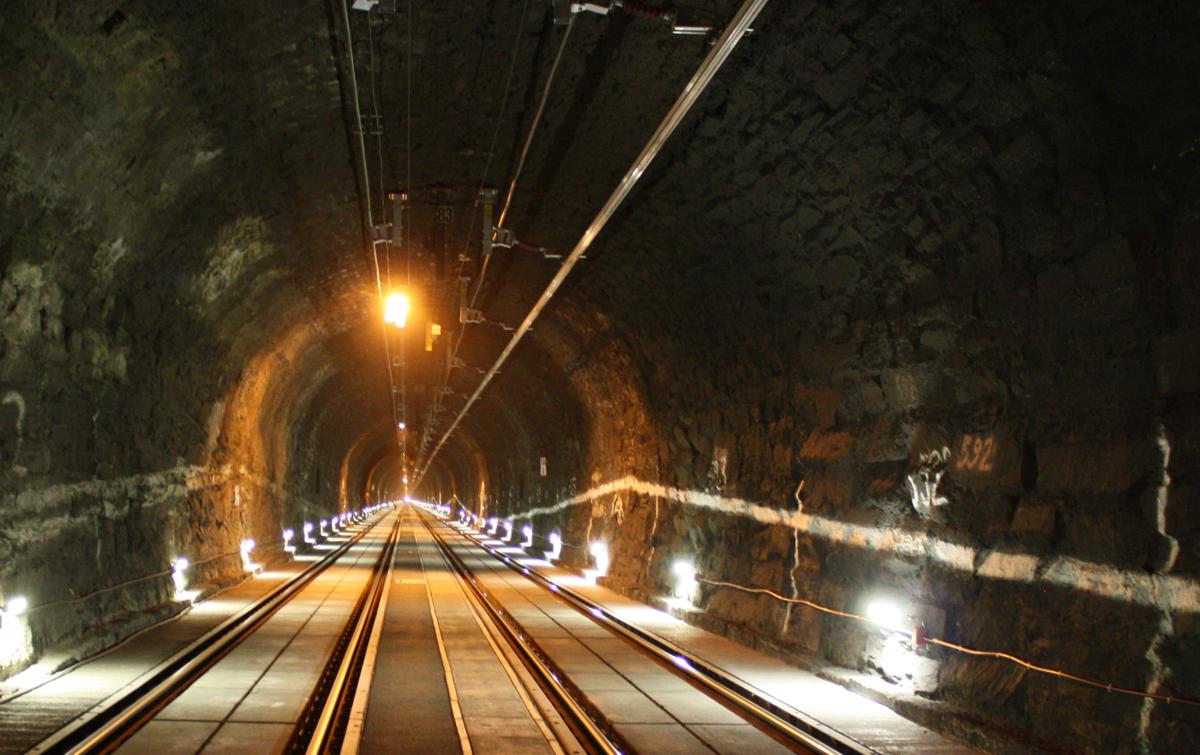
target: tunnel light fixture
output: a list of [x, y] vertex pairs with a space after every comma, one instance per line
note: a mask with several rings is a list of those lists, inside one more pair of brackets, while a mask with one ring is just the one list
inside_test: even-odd
[[880, 627], [895, 632], [909, 632], [905, 625], [906, 612], [899, 602], [893, 599], [885, 597], [877, 597], [870, 600], [867, 604], [865, 612], [868, 619]]
[[33, 649], [31, 645], [26, 621], [19, 618], [29, 610], [28, 602], [24, 596], [14, 595], [6, 599], [4, 605], [0, 609], [0, 666], [14, 665], [30, 657]]
[[321, 519], [319, 523], [319, 535], [323, 538], [328, 536], [327, 528], [328, 528], [328, 519]]
[[690, 561], [681, 559], [674, 562], [672, 569], [674, 580], [673, 596], [677, 601], [682, 601], [688, 605], [694, 605], [695, 593], [698, 586], [695, 567]]
[[491, 517], [488, 521], [489, 527], [488, 534], [495, 535], [499, 522], [498, 517]]
[[284, 550], [290, 553], [294, 553], [295, 548], [292, 544], [295, 534], [293, 529], [288, 528], [283, 531], [282, 536]]
[[512, 519], [508, 519], [503, 522], [503, 526], [505, 530], [505, 535], [503, 539], [506, 542], [511, 542], [513, 535], [513, 529], [514, 525]]
[[22, 595], [17, 595], [7, 599], [3, 607], [0, 611], [5, 617], [17, 617], [23, 615], [27, 612], [29, 607], [27, 598]]
[[552, 531], [548, 537], [551, 547], [546, 560], [553, 561], [560, 559], [563, 543], [560, 533], [556, 531]]
[[314, 527], [313, 522], [305, 522], [303, 526], [303, 538], [306, 543], [311, 544], [315, 544], [315, 539], [313, 539], [312, 534]]
[[406, 422], [402, 421], [400, 421], [397, 426], [399, 430], [404, 431], [402, 430], [406, 430]]
[[248, 571], [256, 573], [262, 569], [262, 566], [252, 561], [251, 555], [256, 546], [256, 541], [252, 538], [244, 538], [240, 545], [240, 551], [244, 569]]
[[589, 551], [593, 558], [595, 563], [595, 569], [591, 570], [585, 570], [585, 574], [589, 575], [593, 582], [598, 578], [606, 575], [609, 567], [609, 552], [607, 543], [598, 540], [592, 542], [589, 547]]
[[408, 296], [402, 293], [391, 293], [385, 301], [384, 319], [386, 323], [391, 324], [398, 328], [404, 328], [406, 327], [410, 306], [410, 302]]
[[172, 578], [175, 589], [177, 595], [184, 592], [187, 587], [187, 572], [190, 565], [189, 560], [185, 557], [177, 557], [172, 564]]
[[534, 531], [532, 525], [526, 525], [522, 527], [522, 533], [525, 538], [521, 545], [522, 548], [527, 548], [532, 547]]

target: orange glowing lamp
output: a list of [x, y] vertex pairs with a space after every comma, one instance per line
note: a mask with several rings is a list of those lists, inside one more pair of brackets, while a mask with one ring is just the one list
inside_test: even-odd
[[386, 323], [394, 325], [398, 328], [405, 328], [410, 307], [410, 302], [406, 295], [399, 293], [393, 293], [385, 299], [384, 318]]

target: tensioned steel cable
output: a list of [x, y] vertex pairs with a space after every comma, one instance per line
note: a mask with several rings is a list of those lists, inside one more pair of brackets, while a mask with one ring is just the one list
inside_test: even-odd
[[[383, 122], [380, 103], [381, 96], [380, 91], [381, 87], [378, 81], [377, 62], [374, 46], [374, 34], [372, 25], [368, 14], [367, 29], [368, 29], [370, 86], [376, 141], [376, 149], [379, 169], [378, 177], [381, 217], [384, 212], [386, 195], [385, 180], [385, 153], [383, 139]], [[390, 261], [391, 243], [385, 243], [384, 256], [384, 268], [385, 278], [388, 291], [392, 289], [393, 281]], [[382, 60], [382, 48], [379, 55]]]
[[[565, 29], [555, 57], [550, 69], [511, 178], [504, 203], [495, 225], [496, 229], [502, 228], [509, 211], [516, 187], [523, 170], [530, 148], [533, 142], [569, 39], [576, 15], [572, 14]], [[444, 388], [448, 386], [451, 371], [466, 332], [465, 324], [459, 332], [453, 348], [442, 387], [435, 395], [435, 401], [439, 400]], [[468, 309], [474, 309], [483, 286], [491, 256], [484, 257], [481, 269], [468, 303]], [[423, 432], [422, 444], [419, 450], [418, 466], [421, 464], [426, 446], [426, 433]], [[432, 426], [432, 421], [426, 423], [426, 430]]]
[[618, 185], [586, 230], [508, 343], [424, 463], [416, 477], [417, 487], [434, 458], [530, 329], [570, 273], [628, 195], [727, 59], [768, 0], [746, 0], [708, 54]]
[[[507, 74], [492, 136], [480, 183], [476, 194], [467, 228], [455, 278], [462, 278], [466, 256], [479, 207], [479, 195], [487, 184], [510, 94], [529, 4], [529, 0], [524, 0], [517, 26]], [[441, 388], [433, 393], [426, 421], [422, 428], [422, 436], [418, 452], [419, 457], [423, 455], [428, 442], [428, 438], [433, 423], [440, 406]], [[451, 357], [447, 364], [445, 377], [442, 382], [442, 388], [448, 385], [450, 374], [453, 369], [453, 361], [457, 356], [466, 324], [459, 333], [451, 352]], [[481, 274], [486, 271], [486, 258], [485, 267]]]
[[[362, 126], [362, 111], [357, 80], [355, 55], [347, 0], [342, 0], [341, 5], [346, 35], [347, 53], [350, 65], [351, 85], [355, 112], [358, 141], [361, 160], [363, 189], [366, 208], [368, 237], [371, 243], [371, 250], [379, 304], [381, 313], [385, 306], [381, 280], [377, 246], [374, 242], [374, 227], [367, 148]], [[385, 324], [383, 334], [390, 401], [393, 409], [393, 424], [397, 415], [396, 394], [391, 362], [390, 345]]]
[[504, 204], [496, 223], [497, 228], [502, 228], [510, 208], [516, 186], [520, 177], [532, 142], [543, 113], [550, 92], [574, 24], [575, 14], [572, 14], [566, 27], [557, 53], [550, 70], [537, 108], [534, 115], [525, 141], [512, 177]]
[[[413, 92], [412, 81], [413, 48], [412, 41], [412, 21], [413, 15], [412, 0], [408, 0], [406, 13], [407, 28], [406, 91], [406, 191], [412, 191], [412, 96]], [[411, 233], [407, 223], [403, 227], [403, 236], [406, 252], [406, 286], [411, 286]]]

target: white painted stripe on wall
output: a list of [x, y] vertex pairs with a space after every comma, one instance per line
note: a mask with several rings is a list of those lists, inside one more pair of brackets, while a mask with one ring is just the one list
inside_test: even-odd
[[630, 475], [603, 484], [550, 506], [528, 510], [513, 517], [522, 519], [554, 513], [618, 493], [633, 493], [666, 499], [685, 505], [752, 519], [763, 524], [786, 526], [827, 542], [894, 554], [912, 559], [925, 559], [952, 570], [984, 578], [1032, 584], [1041, 583], [1076, 589], [1113, 600], [1163, 608], [1178, 612], [1200, 613], [1200, 583], [1190, 577], [1121, 570], [1107, 565], [1059, 555], [1040, 556], [995, 550], [981, 551], [971, 546], [946, 541], [924, 532], [857, 524], [734, 498], [725, 498], [708, 492], [675, 488], [642, 480]]
[[[135, 500], [142, 509], [151, 509], [176, 502], [184, 493], [210, 489], [235, 481], [260, 485], [275, 495], [287, 495], [315, 510], [316, 504], [298, 495], [284, 491], [274, 482], [229, 464], [212, 467], [185, 464], [162, 470], [119, 478], [86, 480], [26, 488], [14, 494], [0, 497], [0, 507], [27, 515], [19, 527], [21, 537], [27, 541], [47, 540], [62, 530], [79, 524], [80, 517], [63, 510], [66, 504], [81, 497], [95, 499], [95, 506], [87, 513], [95, 513], [99, 506], [106, 518], [118, 518], [127, 514], [130, 502]], [[58, 511], [58, 515], [46, 515], [47, 511]]]

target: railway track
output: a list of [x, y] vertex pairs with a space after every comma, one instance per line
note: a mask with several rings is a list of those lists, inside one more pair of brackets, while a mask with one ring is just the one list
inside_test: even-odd
[[[34, 748], [32, 752], [108, 753], [155, 750], [146, 743], [169, 741], [179, 750], [330, 753], [393, 751], [393, 744], [421, 734], [422, 721], [453, 718], [454, 724], [426, 737], [424, 749], [484, 753], [515, 736], [510, 730], [488, 740], [487, 726], [524, 727], [531, 733], [517, 751], [546, 751], [555, 755], [667, 751], [859, 753], [874, 752], [848, 736], [778, 706], [731, 675], [525, 565], [495, 542], [407, 505], [363, 525], [337, 549], [233, 616]], [[410, 632], [403, 641], [426, 645], [432, 665], [378, 661], [389, 652], [384, 626]], [[272, 711], [254, 704], [256, 692], [277, 668], [276, 688], [294, 679], [295, 710]], [[402, 699], [405, 688], [420, 683], [449, 698], [440, 703], [427, 694]], [[241, 675], [255, 676], [240, 692], [226, 690]], [[507, 718], [486, 719], [508, 697]], [[417, 631], [419, 615], [429, 615], [431, 627]], [[402, 622], [390, 611], [407, 610]], [[421, 719], [423, 705], [434, 718]], [[254, 738], [266, 730], [273, 740]]]
[[329, 670], [355, 651], [358, 625], [377, 605], [378, 586], [384, 581], [395, 540], [398, 517], [383, 512], [360, 522], [351, 536], [326, 555], [218, 625], [208, 633], [159, 664], [137, 684], [105, 699], [28, 751], [32, 753], [104, 753], [116, 751], [166, 707], [257, 632], [324, 573], [347, 558], [375, 530], [393, 519], [384, 547], [374, 563], [368, 589], [364, 591], [309, 701], [291, 748], [294, 752], [308, 749], [310, 742], [328, 742], [336, 726], [337, 716], [341, 710], [337, 675]]
[[[602, 701], [589, 693], [588, 681], [578, 680], [538, 638], [538, 630], [525, 627], [514, 611], [504, 607], [505, 598], [486, 586], [482, 573], [503, 569], [536, 587], [545, 601], [567, 605], [582, 617], [637, 652], [649, 662], [711, 698], [790, 751], [826, 753], [870, 753], [876, 751], [829, 726], [787, 710], [727, 672], [709, 664], [675, 644], [617, 616], [577, 592], [542, 575], [463, 526], [449, 523], [426, 512], [423, 516], [426, 527], [456, 571], [516, 647], [551, 697], [573, 715], [573, 730], [597, 752], [633, 752], [639, 748], [623, 734], [620, 719], [608, 714]], [[450, 540], [454, 535], [470, 543], [471, 549], [456, 548]], [[492, 563], [487, 565], [479, 555], [487, 553]], [[466, 562], [473, 557], [477, 565], [473, 568]]]

